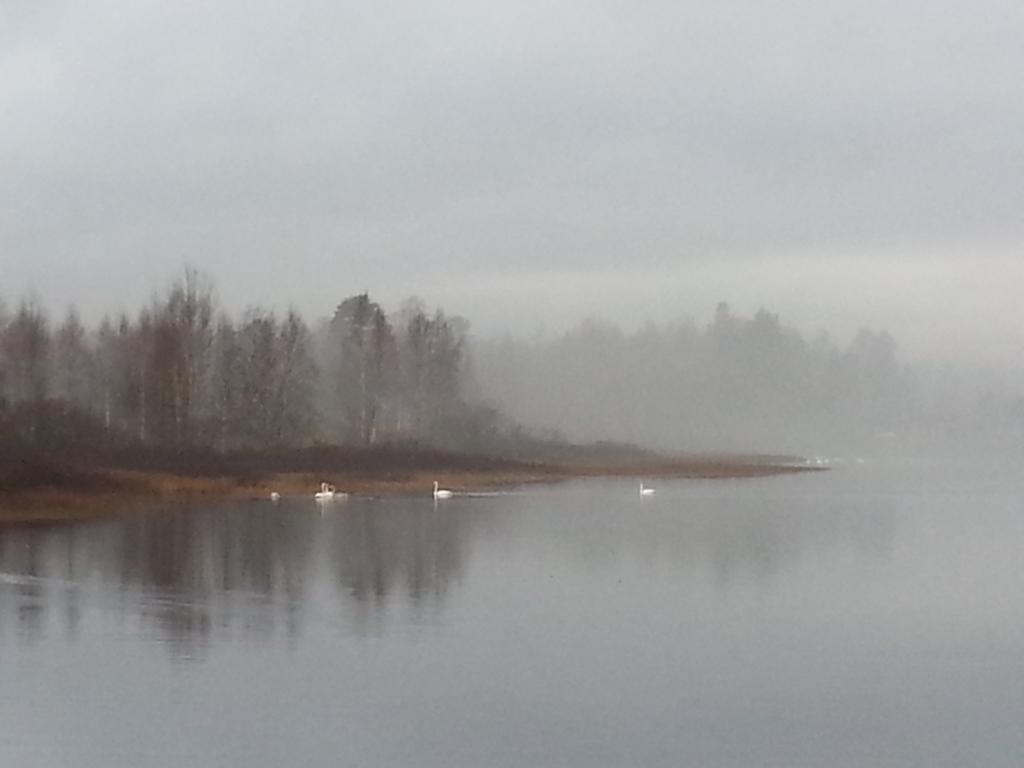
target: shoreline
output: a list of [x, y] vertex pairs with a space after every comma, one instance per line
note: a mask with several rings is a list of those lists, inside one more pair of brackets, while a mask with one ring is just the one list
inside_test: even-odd
[[705, 479], [740, 479], [819, 471], [824, 468], [775, 457], [734, 457], [696, 456], [690, 457], [571, 463], [530, 463], [514, 461], [485, 468], [390, 468], [386, 466], [325, 472], [295, 471], [248, 476], [223, 474], [198, 476], [164, 472], [116, 469], [84, 471], [79, 483], [0, 491], [0, 523], [57, 523], [122, 516], [138, 505], [157, 502], [184, 503], [206, 500], [269, 500], [271, 492], [279, 493], [282, 499], [311, 498], [321, 482], [332, 483], [338, 491], [354, 496], [404, 496], [429, 495], [434, 479], [448, 489], [461, 493], [599, 477]]

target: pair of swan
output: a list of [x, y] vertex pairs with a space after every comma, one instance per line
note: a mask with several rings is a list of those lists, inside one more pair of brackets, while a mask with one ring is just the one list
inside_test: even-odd
[[322, 482], [320, 486], [320, 490], [314, 494], [314, 499], [318, 501], [330, 501], [336, 498], [346, 498], [347, 494], [343, 492], [338, 492], [333, 485], [325, 482]]
[[[339, 494], [330, 482], [321, 482], [321, 488], [313, 495], [313, 499], [319, 502], [326, 502], [333, 501], [336, 497], [340, 499], [345, 498], [348, 494]], [[270, 495], [270, 501], [275, 504], [281, 501], [281, 495], [275, 490], [271, 490]]]

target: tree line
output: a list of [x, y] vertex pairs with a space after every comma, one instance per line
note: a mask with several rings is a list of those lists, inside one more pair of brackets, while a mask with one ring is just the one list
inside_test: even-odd
[[309, 445], [317, 442], [368, 445], [394, 440], [428, 442], [436, 446], [455, 444], [489, 427], [489, 411], [467, 401], [467, 323], [412, 299], [391, 315], [365, 293], [342, 299], [331, 317], [311, 327], [294, 308], [281, 315], [270, 309], [253, 306], [234, 318], [219, 307], [213, 283], [191, 267], [161, 295], [134, 314], [107, 315], [94, 327], [87, 327], [73, 307], [55, 324], [37, 300], [26, 298], [10, 311], [0, 304], [0, 424], [4, 438], [31, 445], [56, 446], [104, 440], [178, 450], [205, 449], [224, 451]]
[[823, 333], [809, 339], [782, 322], [778, 314], [762, 309], [751, 317], [738, 316], [723, 302], [705, 325], [689, 319], [665, 326], [650, 324], [630, 333], [602, 320], [590, 320], [561, 335], [530, 339], [502, 338], [481, 341], [473, 351], [480, 387], [502, 404], [510, 417], [530, 428], [553, 430], [574, 440], [611, 439], [671, 450], [784, 451], [807, 455], [842, 448], [866, 450], [906, 431], [922, 413], [921, 389], [915, 373], [898, 359], [896, 342], [888, 332], [864, 329], [843, 347]]
[[901, 363], [891, 334], [865, 328], [842, 346], [822, 332], [809, 339], [763, 308], [751, 317], [738, 316], [723, 302], [705, 325], [688, 320], [665, 326], [648, 325], [630, 334], [607, 322], [591, 320], [553, 337], [471, 339], [468, 323], [412, 298], [390, 313], [365, 292], [341, 299], [331, 315], [310, 326], [297, 311], [251, 307], [233, 317], [219, 306], [213, 284], [195, 269], [186, 269], [181, 277], [134, 314], [109, 315], [89, 328], [72, 307], [56, 322], [30, 297], [7, 309], [0, 300], [0, 445], [93, 449], [101, 445], [145, 446], [178, 452], [194, 449], [223, 452], [325, 445], [364, 446], [414, 444], [515, 458], [552, 457], [567, 447], [564, 441], [615, 441], [671, 450], [775, 451], [808, 454], [838, 450], [872, 451], [912, 436], [925, 451], [954, 435], [955, 442], [989, 433], [1010, 444], [1024, 434], [1024, 401], [1019, 396], [972, 398], [949, 391], [949, 375], [935, 376]]

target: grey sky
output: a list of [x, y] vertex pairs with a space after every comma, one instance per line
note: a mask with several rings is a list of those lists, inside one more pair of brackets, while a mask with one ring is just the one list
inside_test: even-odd
[[476, 2], [199, 2], [2, 0], [0, 11], [0, 293], [8, 302], [30, 287], [54, 308], [75, 300], [87, 314], [118, 306], [134, 309], [189, 261], [214, 276], [226, 305], [293, 302], [311, 317], [326, 313], [342, 296], [366, 288], [392, 306], [411, 293], [466, 315], [483, 331], [553, 329], [595, 313], [629, 324], [690, 314], [705, 319], [720, 298], [748, 312], [765, 303], [808, 331], [827, 326], [842, 335], [860, 324], [888, 325], [916, 353], [964, 353], [1008, 361], [1024, 344], [1024, 251], [1024, 6], [1010, 1], [629, 2], [482, 3]]

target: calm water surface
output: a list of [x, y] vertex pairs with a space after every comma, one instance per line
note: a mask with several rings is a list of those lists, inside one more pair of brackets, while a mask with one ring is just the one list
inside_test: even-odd
[[1024, 483], [1012, 472], [952, 472], [924, 465], [891, 468], [854, 465], [823, 474], [739, 481], [661, 481], [656, 496], [642, 500], [630, 480], [591, 481], [456, 499], [352, 499], [321, 512], [306, 500], [144, 510], [130, 519], [65, 526], [0, 528], [0, 765], [25, 766], [595, 766], [1019, 766], [1024, 764]]

